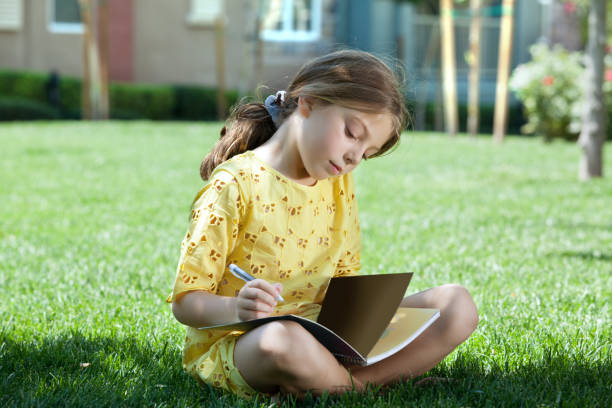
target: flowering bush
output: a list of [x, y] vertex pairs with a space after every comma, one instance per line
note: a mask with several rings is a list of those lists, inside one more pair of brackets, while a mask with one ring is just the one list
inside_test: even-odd
[[[547, 142], [555, 138], [562, 138], [566, 140], [575, 140], [580, 132], [584, 103], [584, 97], [586, 86], [586, 80], [584, 62], [584, 54], [580, 52], [569, 52], [560, 46], [550, 48], [544, 44], [535, 44], [529, 49], [533, 59], [527, 63], [520, 65], [513, 71], [510, 81], [510, 87], [522, 102], [527, 122], [521, 129], [524, 133], [542, 135]], [[605, 63], [606, 67], [603, 86], [604, 98], [608, 108], [612, 108], [612, 55], [608, 52], [605, 57]]]
[[529, 49], [533, 59], [527, 63], [520, 65], [513, 71], [510, 81], [510, 87], [522, 102], [527, 122], [521, 129], [523, 133], [543, 135], [546, 141], [558, 137], [569, 140], [575, 139], [577, 134], [574, 128], [569, 126], [579, 121], [580, 117], [573, 116], [580, 111], [575, 105], [582, 97], [581, 85], [577, 82], [583, 77], [584, 70], [581, 53], [571, 53], [559, 46], [550, 49], [546, 44], [535, 44]]

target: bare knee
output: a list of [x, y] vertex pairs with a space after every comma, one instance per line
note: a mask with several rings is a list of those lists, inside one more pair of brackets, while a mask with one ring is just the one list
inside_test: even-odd
[[441, 312], [441, 316], [444, 316], [447, 323], [449, 332], [454, 342], [458, 344], [467, 339], [474, 331], [477, 327], [478, 323], [478, 314], [477, 309], [470, 294], [466, 288], [458, 284], [448, 284], [440, 287], [442, 300]]
[[300, 338], [304, 336], [305, 329], [297, 323], [292, 321], [277, 321], [266, 324], [260, 337], [258, 344], [258, 351], [263, 359], [273, 366], [276, 370], [289, 373], [294, 366], [294, 361], [296, 346], [300, 342]]
[[322, 382], [326, 383], [328, 378], [331, 385], [338, 385], [338, 377], [347, 372], [344, 368], [338, 370], [341, 366], [331, 354], [305, 329], [298, 323], [290, 321], [283, 321], [269, 326], [259, 339], [258, 350], [263, 360], [268, 364], [268, 368], [277, 375], [281, 388], [287, 390], [299, 388], [305, 384]]

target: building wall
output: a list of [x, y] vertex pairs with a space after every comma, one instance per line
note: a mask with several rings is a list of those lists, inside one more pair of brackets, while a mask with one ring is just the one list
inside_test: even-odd
[[0, 67], [5, 68], [39, 71], [48, 71], [52, 69], [57, 69], [62, 73], [72, 75], [79, 75], [81, 70], [82, 42], [80, 34], [54, 33], [49, 32], [48, 27], [47, 1], [23, 1], [23, 23], [21, 29], [15, 32], [0, 32]]
[[6, 68], [17, 69], [24, 67], [25, 59], [24, 50], [25, 52], [25, 46], [23, 45], [25, 41], [25, 35], [23, 30], [18, 31], [8, 30], [2, 30], [0, 33], [0, 67]]
[[[285, 87], [299, 67], [309, 58], [325, 53], [341, 44], [363, 49], [388, 57], [396, 56], [399, 46], [409, 78], [422, 78], [418, 71], [427, 43], [416, 35], [416, 18], [422, 20], [410, 4], [398, 4], [391, 0], [322, 0], [322, 39], [314, 42], [262, 42], [261, 65], [258, 65], [255, 36], [255, 3], [251, 0], [222, 0], [227, 19], [225, 42], [225, 87], [246, 93], [261, 84], [272, 89], [262, 89], [263, 95]], [[192, 0], [110, 0], [109, 55], [109, 73], [112, 80], [157, 83], [192, 84], [212, 86], [217, 85], [216, 42], [215, 26], [209, 24], [193, 24], [189, 22]], [[0, 31], [0, 68], [25, 69], [45, 72], [55, 68], [63, 75], [82, 76], [82, 34], [53, 33], [49, 31], [48, 0], [23, 1], [23, 27], [16, 31]], [[518, 0], [516, 9], [513, 66], [529, 59], [528, 48], [539, 36], [541, 31], [540, 4], [529, 0]], [[483, 100], [492, 100], [494, 79], [483, 72]], [[460, 98], [464, 99], [466, 76], [464, 71], [458, 78]], [[430, 85], [432, 98], [439, 80], [432, 79]], [[399, 33], [403, 38], [403, 42], [398, 45], [396, 37]], [[489, 50], [488, 55], [496, 54], [497, 48]]]
[[[109, 0], [109, 73], [111, 80], [157, 83], [192, 84], [213, 86], [217, 84], [216, 45], [217, 38], [214, 25], [189, 23], [191, 0]], [[223, 5], [227, 21], [225, 29], [225, 80], [227, 88], [239, 89], [243, 92], [262, 84], [275, 89], [284, 88], [298, 68], [310, 57], [329, 51], [334, 44], [335, 6], [336, 0], [323, 0], [322, 28], [323, 38], [319, 41], [307, 43], [293, 42], [262, 42], [261, 65], [259, 70], [255, 56], [255, 3], [250, 0], [224, 0]], [[57, 69], [61, 75], [82, 76], [82, 33], [53, 33], [48, 30], [50, 1], [45, 0], [29, 1], [23, 0], [23, 25], [19, 31], [0, 31], [0, 68], [46, 71]]]
[[132, 80], [134, 75], [134, 66], [133, 55], [134, 51], [133, 32], [133, 0], [111, 0], [109, 4], [108, 17], [110, 26], [108, 31], [109, 73], [110, 80], [124, 81], [128, 82]]
[[0, 65], [9, 68], [19, 68], [22, 64], [24, 60], [24, 48], [25, 36], [22, 30], [25, 12], [22, 5], [21, 9], [17, 10], [13, 7], [7, 7], [4, 11], [7, 15], [3, 16], [3, 20], [11, 20], [16, 23], [15, 25], [3, 26], [0, 29]]
[[201, 28], [191, 29], [186, 22], [186, 18], [189, 12], [189, 2], [185, 0], [178, 1], [152, 0], [135, 0], [134, 25], [134, 81], [139, 82], [200, 83], [211, 84], [215, 82], [215, 45], [214, 28]]

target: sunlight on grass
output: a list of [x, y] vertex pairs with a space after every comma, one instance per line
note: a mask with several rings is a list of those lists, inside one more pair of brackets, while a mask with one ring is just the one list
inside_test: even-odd
[[[611, 373], [612, 225], [612, 151], [607, 148], [605, 179], [584, 183], [577, 182], [578, 146], [564, 143], [543, 144], [540, 140], [511, 137], [500, 147], [487, 138], [451, 138], [423, 133], [405, 135], [399, 148], [388, 157], [367, 161], [355, 172], [363, 235], [363, 273], [415, 271], [410, 292], [455, 281], [469, 288], [482, 316], [478, 329], [468, 341], [429, 374], [452, 378], [452, 383], [415, 389], [411, 381], [388, 390], [301, 402], [287, 401], [288, 405], [345, 406], [522, 406], [554, 405], [609, 406]], [[75, 123], [0, 124], [0, 299], [1, 338], [0, 349], [0, 405], [165, 406], [259, 406], [270, 404], [266, 398], [251, 403], [206, 387], [202, 388], [181, 370], [182, 328], [172, 317], [164, 299], [170, 291], [191, 202], [202, 183], [198, 173], [200, 161], [218, 137], [219, 124], [129, 122]]]

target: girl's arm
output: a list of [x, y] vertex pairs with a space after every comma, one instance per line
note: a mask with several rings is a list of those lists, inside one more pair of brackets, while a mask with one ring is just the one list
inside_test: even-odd
[[245, 284], [236, 298], [217, 295], [203, 291], [192, 291], [185, 294], [172, 303], [172, 310], [175, 317], [179, 322], [192, 327], [201, 327], [254, 319], [269, 316], [276, 305], [276, 296], [281, 293], [282, 288], [280, 284], [273, 285], [261, 279], [256, 279]]
[[180, 323], [193, 327], [201, 327], [237, 321], [236, 302], [237, 298], [221, 296], [203, 291], [192, 291], [185, 294], [172, 303], [172, 310], [175, 317]]

